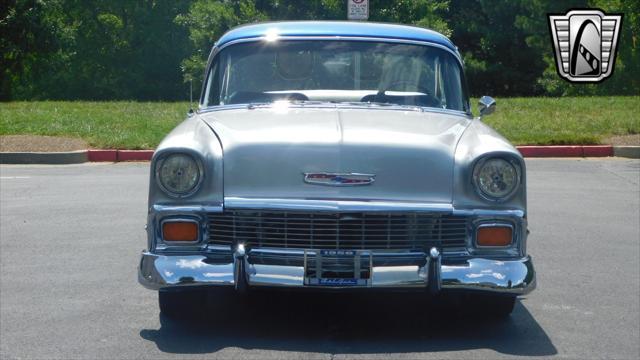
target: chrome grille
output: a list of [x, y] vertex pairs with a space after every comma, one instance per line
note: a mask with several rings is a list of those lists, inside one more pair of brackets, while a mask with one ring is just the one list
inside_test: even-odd
[[274, 211], [253, 211], [243, 210], [209, 214], [208, 232], [210, 244], [228, 246], [240, 241], [249, 247], [291, 248], [304, 249], [361, 249], [426, 250], [433, 245], [443, 248], [460, 248], [465, 246], [467, 235], [467, 217], [429, 213], [337, 213], [317, 212], [313, 213]]

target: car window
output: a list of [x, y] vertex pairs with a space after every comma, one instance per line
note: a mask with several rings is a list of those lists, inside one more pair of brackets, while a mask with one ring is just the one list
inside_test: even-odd
[[460, 66], [454, 56], [444, 50], [432, 46], [356, 41], [319, 41], [285, 40], [287, 41], [241, 43], [224, 48], [214, 60], [208, 78], [204, 106], [216, 105], [270, 102], [280, 100], [315, 100], [339, 102], [385, 103], [440, 108], [467, 111]]

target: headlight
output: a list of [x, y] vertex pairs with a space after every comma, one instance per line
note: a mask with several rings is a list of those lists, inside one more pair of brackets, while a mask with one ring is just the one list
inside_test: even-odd
[[199, 187], [202, 177], [202, 168], [199, 162], [195, 160], [192, 156], [185, 154], [171, 154], [159, 160], [156, 165], [156, 178], [160, 188], [168, 194], [175, 197], [185, 197], [194, 193]]
[[518, 186], [520, 181], [520, 165], [514, 160], [508, 160], [501, 158], [487, 158], [480, 161], [475, 165], [473, 173], [473, 180], [476, 188], [481, 196], [489, 200], [499, 201], [508, 199], [514, 193]]

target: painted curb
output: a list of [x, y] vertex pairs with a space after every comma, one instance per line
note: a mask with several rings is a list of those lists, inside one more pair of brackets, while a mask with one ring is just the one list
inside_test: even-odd
[[152, 150], [117, 150], [117, 161], [150, 161], [153, 155], [154, 151]]
[[117, 150], [88, 150], [88, 161], [93, 162], [117, 162]]
[[640, 157], [640, 146], [614, 146], [614, 154], [615, 156], [631, 158], [639, 159]]
[[608, 157], [614, 155], [613, 146], [609, 145], [564, 145], [559, 146], [518, 146], [516, 147], [524, 157]]
[[0, 152], [0, 164], [74, 164], [83, 163], [88, 161], [88, 150], [77, 150], [79, 151], [61, 152]]
[[112, 150], [92, 149], [88, 151], [88, 161], [95, 162], [112, 162], [135, 161], [148, 161], [152, 158], [154, 151], [152, 150]]

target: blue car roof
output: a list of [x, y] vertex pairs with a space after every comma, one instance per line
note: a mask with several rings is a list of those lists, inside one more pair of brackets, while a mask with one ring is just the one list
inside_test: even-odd
[[438, 44], [448, 48], [454, 52], [458, 52], [456, 48], [448, 38], [438, 32], [418, 27], [397, 24], [364, 22], [332, 21], [294, 21], [292, 22], [272, 22], [244, 25], [230, 30], [219, 39], [216, 45], [221, 46], [229, 42], [242, 39], [262, 37], [269, 33], [275, 32], [280, 36], [324, 36], [369, 37], [423, 41]]

